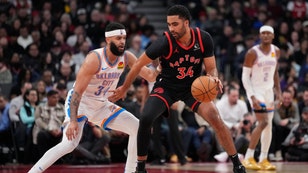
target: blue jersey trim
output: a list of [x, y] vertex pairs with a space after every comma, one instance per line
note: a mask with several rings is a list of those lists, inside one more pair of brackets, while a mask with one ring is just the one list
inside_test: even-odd
[[116, 61], [113, 63], [109, 62], [108, 57], [106, 51], [106, 46], [104, 49], [104, 56], [106, 57], [104, 57], [106, 61], [109, 65], [109, 66], [113, 67], [114, 66], [118, 63], [119, 57], [117, 57]]
[[112, 130], [107, 127], [107, 125], [115, 118], [121, 113], [126, 110], [123, 108], [122, 108], [116, 112], [107, 118], [108, 119], [104, 122], [103, 127], [103, 129], [108, 130]]

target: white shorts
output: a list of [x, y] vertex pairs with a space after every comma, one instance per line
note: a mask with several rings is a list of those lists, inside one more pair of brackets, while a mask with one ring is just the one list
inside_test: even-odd
[[[83, 97], [82, 98], [79, 106], [77, 118], [78, 122], [85, 120], [87, 120], [107, 130], [109, 130], [107, 127], [108, 123], [110, 122], [115, 118], [121, 113], [126, 110], [115, 104], [106, 100], [97, 100], [89, 98]], [[70, 90], [68, 93], [65, 104], [65, 110], [66, 116], [64, 122], [64, 123], [69, 122], [70, 118], [70, 104], [73, 91], [74, 90]]]
[[[254, 91], [255, 95], [254, 96], [261, 102], [265, 104], [268, 111], [270, 111], [274, 110], [274, 94], [273, 89], [267, 89], [269, 90], [261, 89], [254, 89], [255, 93]], [[251, 98], [248, 98], [249, 102], [252, 107], [253, 104]]]

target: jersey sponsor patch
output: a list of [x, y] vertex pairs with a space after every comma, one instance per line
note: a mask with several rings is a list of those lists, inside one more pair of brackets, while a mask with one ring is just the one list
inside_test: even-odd
[[120, 61], [122, 62], [119, 62], [117, 68], [119, 69], [123, 69], [124, 67], [124, 62]]
[[273, 53], [272, 51], [271, 56], [271, 57], [275, 57], [276, 56], [274, 51]]

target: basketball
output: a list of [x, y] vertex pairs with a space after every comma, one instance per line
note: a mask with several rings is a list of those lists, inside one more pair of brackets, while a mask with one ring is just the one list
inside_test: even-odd
[[200, 76], [194, 80], [191, 87], [191, 91], [192, 95], [197, 101], [204, 102], [208, 102], [213, 101], [216, 97], [218, 93], [218, 88], [217, 84], [212, 77], [206, 76]]

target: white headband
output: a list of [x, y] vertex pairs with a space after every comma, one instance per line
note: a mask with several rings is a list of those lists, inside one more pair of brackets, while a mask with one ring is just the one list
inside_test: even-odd
[[125, 29], [118, 29], [114, 30], [105, 32], [105, 37], [110, 37], [120, 35], [126, 35], [126, 33]]
[[274, 34], [274, 30], [273, 27], [266, 25], [265, 25], [261, 27], [259, 31], [261, 33], [267, 31], [273, 34]]

